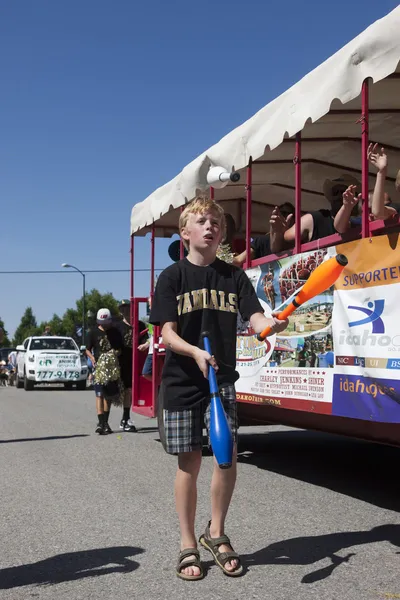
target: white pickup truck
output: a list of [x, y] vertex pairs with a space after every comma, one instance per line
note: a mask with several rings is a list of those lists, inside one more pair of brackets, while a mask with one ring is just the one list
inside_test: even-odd
[[88, 369], [86, 357], [72, 338], [57, 336], [34, 336], [26, 339], [22, 345], [17, 346], [17, 388], [23, 387], [27, 391], [32, 390], [35, 384], [52, 383], [63, 383], [66, 389], [71, 389], [75, 383], [78, 390], [86, 390], [86, 382], [88, 375]]

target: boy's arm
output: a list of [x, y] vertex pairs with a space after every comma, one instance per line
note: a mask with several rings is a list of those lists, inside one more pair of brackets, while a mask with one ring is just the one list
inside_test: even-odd
[[92, 331], [89, 332], [89, 337], [86, 344], [86, 348], [85, 353], [87, 357], [91, 360], [93, 367], [95, 366], [95, 360], [92, 351], [94, 344]]
[[267, 326], [271, 326], [271, 331], [268, 335], [273, 335], [279, 333], [287, 328], [289, 323], [288, 319], [280, 320], [275, 317], [275, 313], [273, 313], [271, 317], [266, 317], [263, 313], [258, 312], [253, 314], [250, 318], [250, 324], [252, 328], [255, 332], [257, 334], [261, 333]]
[[241, 271], [238, 275], [238, 289], [239, 311], [243, 319], [250, 322], [252, 328], [257, 334], [260, 333], [269, 325], [272, 329], [270, 335], [284, 330], [288, 325], [288, 320], [281, 321], [275, 318], [274, 314], [270, 317], [266, 317], [263, 313], [263, 308], [249, 279], [245, 272]]
[[209, 365], [213, 366], [215, 370], [219, 370], [214, 357], [207, 352], [197, 347], [190, 344], [181, 338], [177, 333], [177, 322], [167, 322], [162, 324], [161, 334], [163, 339], [163, 343], [171, 350], [175, 353], [192, 358], [194, 359], [205, 378], [208, 378], [208, 369]]

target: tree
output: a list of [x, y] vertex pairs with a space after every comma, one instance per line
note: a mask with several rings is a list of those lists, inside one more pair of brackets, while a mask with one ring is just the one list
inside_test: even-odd
[[[108, 308], [112, 315], [117, 315], [119, 311], [117, 301], [111, 293], [101, 294], [97, 289], [93, 289], [85, 295], [85, 314], [86, 329], [94, 325], [96, 315], [99, 309], [104, 308]], [[77, 336], [77, 330], [82, 327], [83, 297], [81, 297], [76, 303], [76, 308], [67, 309], [62, 318], [62, 326], [64, 334], [75, 338], [81, 336]], [[87, 315], [89, 311], [93, 316], [89, 322]]]
[[20, 323], [15, 332], [14, 337], [13, 344], [15, 345], [22, 344], [25, 339], [30, 336], [37, 334], [37, 330], [38, 328], [36, 319], [34, 315], [31, 307], [27, 307], [23, 315]]
[[3, 329], [4, 333], [3, 339], [1, 343], [0, 342], [0, 347], [9, 347], [11, 346], [11, 342], [8, 337], [8, 334], [5, 328], [3, 320], [0, 317], [0, 328]]
[[62, 318], [57, 315], [58, 314], [53, 314], [53, 318], [49, 321], [41, 322], [36, 331], [34, 335], [41, 335], [45, 329], [46, 326], [49, 326], [51, 331], [52, 335], [59, 335], [61, 336], [66, 335], [65, 329]]

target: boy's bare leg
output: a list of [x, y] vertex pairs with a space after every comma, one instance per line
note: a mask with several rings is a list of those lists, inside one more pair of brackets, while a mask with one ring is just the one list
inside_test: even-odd
[[[175, 490], [176, 508], [179, 518], [181, 534], [181, 550], [188, 548], [197, 548], [197, 542], [195, 534], [195, 519], [197, 500], [197, 480], [200, 469], [202, 457], [201, 450], [178, 454], [178, 468], [175, 483]], [[187, 575], [199, 575], [200, 571], [198, 567], [191, 566], [181, 570]], [[185, 560], [188, 560], [193, 557], [189, 557]]]
[[[211, 485], [211, 499], [212, 519], [210, 527], [210, 534], [212, 538], [217, 538], [225, 534], [225, 520], [229, 507], [235, 486], [237, 470], [237, 452], [235, 445], [233, 453], [232, 466], [230, 469], [220, 469], [214, 458], [214, 468]], [[235, 559], [226, 563], [225, 568], [230, 571], [235, 570], [239, 565], [238, 561]], [[219, 551], [224, 552], [233, 551], [229, 545], [224, 544], [219, 547]]]
[[96, 397], [96, 410], [98, 415], [103, 414], [104, 412], [104, 401], [103, 397], [97, 396]]
[[105, 398], [98, 396], [96, 396], [96, 410], [98, 415], [110, 411], [110, 404]]

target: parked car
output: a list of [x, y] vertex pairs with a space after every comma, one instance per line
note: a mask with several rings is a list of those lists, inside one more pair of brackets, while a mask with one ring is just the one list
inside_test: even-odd
[[3, 347], [4, 348], [0, 348], [0, 362], [3, 361], [8, 361], [8, 357], [11, 352], [16, 350], [16, 348], [8, 347], [7, 348]]
[[63, 383], [66, 389], [71, 389], [75, 384], [78, 390], [85, 390], [88, 373], [88, 366], [83, 354], [84, 348], [79, 349], [76, 343], [71, 337], [51, 336], [33, 336], [26, 339], [22, 345], [17, 346], [17, 388], [24, 387], [27, 391], [32, 390], [35, 384], [52, 383]]

